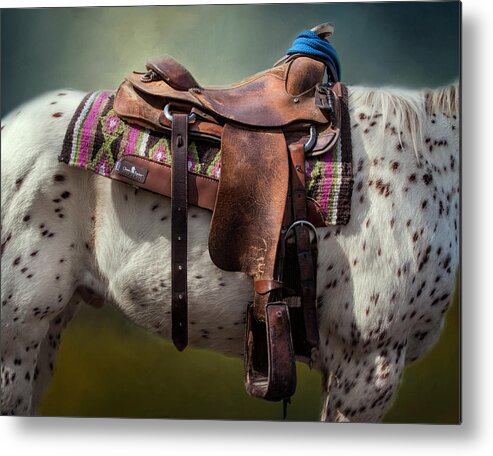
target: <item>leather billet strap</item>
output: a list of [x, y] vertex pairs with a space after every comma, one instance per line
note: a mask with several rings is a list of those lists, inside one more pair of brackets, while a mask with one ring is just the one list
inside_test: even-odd
[[305, 155], [302, 144], [291, 144], [289, 148], [291, 163], [291, 190], [293, 223], [296, 243], [297, 259], [299, 268], [301, 295], [301, 302], [303, 310], [304, 324], [306, 341], [310, 347], [317, 347], [319, 339], [316, 312], [316, 267], [312, 252], [313, 247], [310, 238], [311, 230], [308, 224], [298, 223], [307, 220], [307, 207], [305, 181]]
[[171, 314], [172, 324], [172, 340], [177, 349], [181, 351], [188, 345], [188, 320], [187, 297], [187, 221], [188, 187], [187, 182], [188, 178], [187, 161], [188, 139], [188, 114], [173, 114], [171, 141], [172, 163], [172, 180], [171, 203], [172, 208], [171, 245], [172, 269], [172, 310]]
[[277, 401], [289, 398], [294, 394], [296, 386], [296, 373], [295, 360], [288, 306], [283, 302], [271, 302], [265, 306], [265, 322], [255, 319], [253, 305], [249, 305], [247, 312], [247, 323], [245, 357], [245, 386], [247, 393], [255, 397], [271, 401]]

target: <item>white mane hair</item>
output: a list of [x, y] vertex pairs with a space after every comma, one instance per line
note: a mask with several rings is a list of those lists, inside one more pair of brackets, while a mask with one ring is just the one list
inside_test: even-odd
[[[434, 89], [426, 89], [416, 90], [397, 88], [372, 88], [361, 86], [351, 86], [349, 93], [349, 104], [353, 109], [362, 106], [369, 107], [371, 111], [370, 116], [381, 114], [383, 120], [380, 125], [384, 127], [388, 126], [388, 120], [392, 116], [399, 125], [407, 125], [416, 158], [419, 164], [418, 150], [423, 137], [423, 126], [427, 115], [437, 111], [447, 116], [458, 114], [459, 100], [459, 89], [457, 81], [452, 84]], [[398, 132], [398, 138], [402, 144], [401, 132]], [[383, 137], [384, 128], [380, 130]]]

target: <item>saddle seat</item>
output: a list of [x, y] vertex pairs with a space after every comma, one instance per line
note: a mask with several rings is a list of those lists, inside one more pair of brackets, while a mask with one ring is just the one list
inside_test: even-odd
[[126, 79], [134, 88], [161, 103], [167, 100], [179, 104], [193, 105], [218, 119], [220, 123], [231, 122], [257, 128], [282, 128], [294, 124], [327, 124], [328, 119], [313, 101], [317, 84], [322, 82], [325, 69], [324, 63], [311, 58], [293, 55], [279, 65], [227, 86], [221, 87], [210, 86], [204, 87], [199, 84], [188, 70], [170, 56], [165, 56], [149, 61], [146, 65], [148, 71], [145, 75], [134, 73]]

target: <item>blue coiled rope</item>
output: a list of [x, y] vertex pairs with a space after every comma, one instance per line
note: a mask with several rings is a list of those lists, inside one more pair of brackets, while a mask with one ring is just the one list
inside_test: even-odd
[[298, 53], [316, 57], [330, 64], [337, 74], [337, 79], [340, 80], [341, 72], [341, 68], [339, 58], [337, 52], [329, 42], [321, 38], [314, 32], [310, 30], [306, 30], [300, 33], [286, 53], [289, 55]]

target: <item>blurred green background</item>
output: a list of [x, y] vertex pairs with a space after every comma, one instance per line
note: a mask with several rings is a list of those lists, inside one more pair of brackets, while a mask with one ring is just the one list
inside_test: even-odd
[[[3, 115], [21, 103], [48, 90], [74, 88], [86, 91], [102, 88], [116, 88], [124, 75], [135, 69], [141, 70], [148, 57], [169, 53], [184, 63], [199, 82], [214, 84], [229, 83], [272, 65], [286, 50], [300, 31], [328, 20], [337, 26], [333, 43], [342, 59], [343, 81], [349, 84], [407, 87], [434, 87], [458, 80], [460, 69], [460, 4], [456, 2], [411, 2], [407, 3], [363, 3], [214, 6], [191, 6], [105, 8], [5, 9], [1, 10], [1, 110]], [[134, 326], [109, 307], [97, 310], [84, 306], [63, 336], [55, 377], [40, 407], [44, 415], [241, 419], [281, 419], [281, 406], [251, 398], [243, 391], [243, 360], [229, 358], [210, 352], [189, 349], [180, 354], [169, 344]], [[458, 292], [456, 293], [442, 336], [432, 351], [421, 360], [407, 368], [397, 399], [384, 419], [388, 422], [457, 423], [460, 419], [460, 345]], [[320, 408], [320, 375], [300, 364], [298, 387], [288, 414], [289, 420], [317, 420]]]

